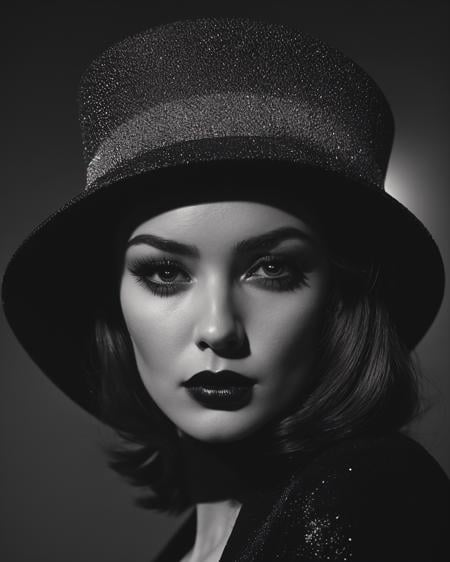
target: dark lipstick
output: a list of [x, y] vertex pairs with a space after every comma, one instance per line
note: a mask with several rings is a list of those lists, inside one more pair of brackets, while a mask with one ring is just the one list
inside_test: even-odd
[[201, 371], [183, 383], [190, 394], [195, 400], [204, 406], [212, 409], [229, 410], [236, 410], [242, 408], [250, 402], [255, 381], [245, 376], [233, 371], [222, 371], [215, 373], [211, 371]]

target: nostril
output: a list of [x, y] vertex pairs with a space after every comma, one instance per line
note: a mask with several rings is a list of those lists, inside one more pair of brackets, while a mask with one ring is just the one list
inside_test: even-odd
[[249, 353], [249, 343], [245, 334], [241, 337], [235, 333], [231, 335], [217, 340], [207, 339], [202, 339], [198, 341], [197, 345], [200, 350], [204, 351], [209, 348], [217, 354], [223, 357], [232, 358], [241, 358], [247, 356]]
[[209, 347], [213, 349], [218, 350], [232, 347], [236, 347], [239, 343], [238, 337], [234, 336], [229, 336], [214, 340], [212, 337], [207, 340], [201, 340], [198, 345], [202, 350], [203, 350]]
[[203, 341], [199, 341], [201, 342], [197, 342], [199, 343], [197, 344], [200, 349], [201, 350], [203, 351], [209, 347], [207, 343]]

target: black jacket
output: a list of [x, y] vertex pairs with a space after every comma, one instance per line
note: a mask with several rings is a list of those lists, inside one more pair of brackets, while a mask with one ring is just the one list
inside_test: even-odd
[[[448, 478], [437, 463], [422, 446], [399, 433], [387, 437], [368, 439], [354, 439], [343, 441], [323, 452], [306, 465], [300, 465], [274, 486], [255, 491], [244, 501], [220, 561], [225, 562], [295, 561], [306, 562], [441, 562], [450, 560], [450, 552], [448, 534], [450, 530], [450, 486]], [[177, 562], [194, 546], [196, 519], [194, 510], [154, 562]]]

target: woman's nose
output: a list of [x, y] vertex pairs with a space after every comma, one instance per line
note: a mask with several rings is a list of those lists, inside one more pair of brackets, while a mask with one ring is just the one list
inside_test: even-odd
[[248, 342], [239, 309], [233, 299], [230, 288], [224, 283], [218, 282], [201, 293], [198, 310], [197, 322], [195, 328], [195, 343], [202, 350], [209, 348], [219, 355], [232, 358], [243, 357], [247, 354]]

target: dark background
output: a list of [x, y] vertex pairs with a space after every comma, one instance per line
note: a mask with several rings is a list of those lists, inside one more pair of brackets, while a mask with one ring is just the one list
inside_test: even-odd
[[[91, 59], [112, 43], [152, 25], [188, 17], [215, 15], [241, 15], [291, 24], [321, 38], [342, 50], [370, 73], [388, 96], [396, 118], [397, 134], [386, 185], [388, 190], [405, 204], [426, 224], [442, 250], [446, 269], [450, 272], [448, 162], [449, 131], [448, 8], [445, 1], [285, 1], [267, 2], [223, 2], [222, 10], [219, 3], [183, 2], [142, 2], [38, 3], [34, 7], [23, 4], [6, 16], [8, 42], [2, 70], [2, 91], [7, 94], [2, 122], [5, 160], [2, 166], [0, 272], [4, 271], [9, 256], [30, 230], [84, 186], [84, 172], [77, 119], [76, 92], [79, 76]], [[0, 559], [6, 562], [147, 561], [165, 544], [181, 520], [145, 512], [132, 505], [134, 491], [106, 468], [100, 445], [112, 438], [110, 431], [88, 416], [51, 385], [24, 353], [0, 315], [1, 342], [0, 413], [1, 460], [0, 465]], [[431, 407], [426, 415], [414, 424], [413, 434], [450, 473], [449, 303], [448, 291], [440, 313], [417, 350], [423, 373], [426, 398]], [[31, 271], [30, 284], [39, 271]]]

